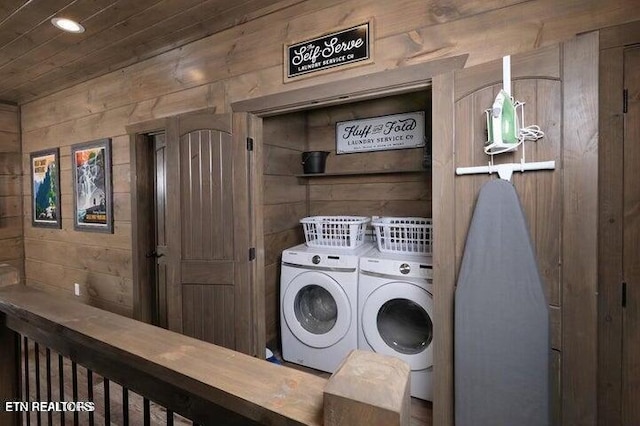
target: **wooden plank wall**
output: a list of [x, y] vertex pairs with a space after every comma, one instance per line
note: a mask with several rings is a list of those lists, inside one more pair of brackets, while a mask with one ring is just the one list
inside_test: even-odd
[[301, 156], [307, 145], [306, 113], [295, 113], [263, 119], [263, 138], [264, 142], [263, 157], [264, 240], [265, 262], [265, 305], [266, 339], [270, 346], [275, 345], [280, 331], [279, 311], [280, 303], [280, 270], [281, 254], [283, 250], [304, 242], [303, 232], [299, 220], [308, 215], [308, 200], [306, 186], [294, 175], [302, 173]]
[[400, 150], [336, 155], [336, 122], [373, 117], [405, 112], [424, 111], [427, 123], [427, 140], [431, 142], [430, 120], [431, 112], [431, 89], [425, 89], [418, 92], [308, 111], [309, 150], [313, 151], [330, 151], [326, 165], [326, 173], [352, 173], [382, 170], [399, 172], [388, 174], [358, 174], [345, 176], [319, 177], [308, 178], [310, 210], [311, 215], [401, 216], [431, 217], [431, 172], [402, 173], [402, 171], [416, 171], [424, 170], [423, 165], [424, 149], [420, 148]]
[[[22, 277], [24, 277], [24, 250], [22, 232], [22, 219], [23, 213], [21, 179], [21, 159], [19, 107], [0, 103], [0, 248], [0, 263], [6, 263], [16, 267]], [[30, 215], [31, 210], [27, 209]]]
[[[28, 103], [21, 106], [23, 168], [31, 151], [53, 147], [61, 147], [62, 230], [32, 229], [28, 215], [24, 216], [26, 283], [63, 295], [71, 295], [74, 281], [83, 284], [83, 300], [128, 315], [132, 310], [129, 140], [124, 129], [127, 125], [205, 108], [227, 113], [232, 102], [425, 62], [434, 59], [469, 53], [467, 67], [566, 40], [578, 33], [640, 19], [637, 0], [596, 1], [518, 0], [455, 0], [444, 2], [437, 0], [400, 0], [395, 2], [355, 0], [284, 1], [288, 6], [262, 17], [139, 63]], [[99, 235], [73, 231], [71, 216], [70, 145], [104, 137], [113, 137], [115, 234]], [[282, 82], [283, 44], [307, 39], [336, 28], [360, 23], [372, 18], [374, 22], [374, 60], [372, 64], [287, 83]], [[25, 200], [31, 195], [25, 184]]]
[[[63, 230], [34, 229], [25, 215], [26, 276], [30, 284], [69, 296], [76, 281], [83, 285], [83, 300], [123, 313], [130, 313], [132, 304], [129, 167], [129, 153], [125, 125], [209, 107], [219, 112], [228, 112], [230, 102], [406, 66], [448, 56], [469, 53], [468, 65], [482, 63], [509, 53], [524, 51], [571, 37], [575, 33], [640, 18], [640, 8], [634, 7], [636, 0], [558, 2], [554, 0], [467, 1], [455, 0], [443, 5], [438, 1], [403, 0], [398, 2], [353, 0], [297, 1], [270, 14], [150, 59], [29, 103], [22, 106], [23, 165], [28, 163], [28, 154], [40, 148], [61, 147]], [[100, 235], [72, 231], [71, 216], [70, 145], [103, 137], [113, 137], [115, 205], [115, 235]], [[282, 45], [287, 42], [303, 40], [340, 26], [363, 22], [374, 17], [374, 64], [282, 84]], [[493, 30], [500, 21], [500, 31]]]
[[[71, 161], [71, 144], [83, 141], [62, 135], [36, 140], [23, 138], [23, 170], [29, 170], [29, 153], [55, 146], [60, 146], [60, 172], [62, 229], [38, 228], [31, 227], [30, 210], [25, 208], [24, 221], [25, 259], [25, 276], [27, 285], [67, 297], [74, 297], [74, 283], [80, 284], [80, 301], [128, 316], [132, 316], [131, 222], [131, 206], [129, 182], [129, 137], [123, 133], [112, 136], [112, 171], [114, 214], [114, 234], [109, 234], [75, 231], [73, 224], [73, 199]], [[25, 173], [23, 178], [24, 204], [29, 205], [31, 194], [29, 174]], [[94, 139], [88, 136], [85, 141]]]

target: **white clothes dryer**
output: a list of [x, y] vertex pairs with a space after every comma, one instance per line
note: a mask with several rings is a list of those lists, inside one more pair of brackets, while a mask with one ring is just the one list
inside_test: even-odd
[[282, 255], [280, 301], [282, 350], [284, 360], [324, 371], [333, 373], [350, 351], [357, 348], [357, 306], [359, 257], [371, 249], [371, 243], [366, 243], [357, 248], [348, 250], [335, 250], [320, 248], [310, 248], [304, 244], [285, 250]]
[[431, 401], [433, 397], [432, 375], [433, 367], [433, 304], [432, 261], [431, 256], [382, 253], [374, 248], [360, 259], [359, 299], [358, 308], [360, 323], [358, 334], [358, 348], [397, 357], [408, 363], [411, 369], [411, 396]]

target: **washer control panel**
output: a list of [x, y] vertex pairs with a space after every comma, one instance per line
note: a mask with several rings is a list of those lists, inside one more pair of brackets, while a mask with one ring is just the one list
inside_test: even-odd
[[284, 250], [282, 257], [283, 262], [301, 266], [315, 266], [321, 268], [336, 268], [355, 269], [358, 265], [358, 256], [351, 253], [345, 254], [334, 252], [323, 253], [315, 252], [315, 253], [304, 250], [299, 251], [295, 250]]

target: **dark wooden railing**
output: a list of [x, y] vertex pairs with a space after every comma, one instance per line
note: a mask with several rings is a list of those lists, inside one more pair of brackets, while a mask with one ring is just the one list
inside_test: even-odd
[[[327, 380], [301, 371], [277, 365], [70, 300], [57, 298], [49, 294], [20, 285], [0, 287], [0, 425], [111, 424], [278, 425], [339, 425], [350, 419], [348, 425], [409, 424], [408, 367], [396, 359], [370, 353], [353, 352], [334, 375]], [[96, 411], [6, 411], [5, 401], [34, 402], [51, 402], [71, 401], [93, 403]], [[130, 412], [131, 404], [139, 408]]]

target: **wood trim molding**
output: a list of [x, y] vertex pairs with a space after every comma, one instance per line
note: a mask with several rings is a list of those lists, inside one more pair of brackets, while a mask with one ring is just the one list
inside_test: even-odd
[[598, 218], [598, 87], [598, 32], [593, 32], [578, 37], [563, 44], [563, 98], [563, 214], [562, 257], [563, 261], [562, 296], [562, 425], [591, 425], [597, 422], [597, 306], [598, 282], [597, 278]]
[[624, 140], [623, 90], [624, 82], [623, 70], [624, 58], [624, 47], [617, 47], [600, 50], [599, 97], [599, 149], [598, 178], [599, 186], [598, 233], [599, 237], [598, 252], [598, 295], [598, 424], [622, 425], [621, 398], [622, 388], [621, 343], [623, 339], [623, 314], [620, 299], [620, 284], [623, 279], [623, 193], [623, 144], [619, 142]]
[[613, 47], [621, 47], [640, 43], [640, 21], [633, 22], [617, 26], [605, 28], [599, 31], [600, 36], [599, 45], [601, 50]]
[[248, 136], [254, 140], [253, 149], [249, 159], [249, 185], [251, 193], [249, 198], [250, 210], [250, 241], [256, 252], [255, 258], [250, 266], [251, 279], [252, 317], [253, 338], [252, 347], [253, 353], [260, 359], [265, 359], [266, 335], [266, 311], [265, 304], [266, 296], [265, 273], [264, 215], [264, 171], [263, 152], [264, 148], [263, 139], [263, 126], [262, 119], [250, 113], [247, 118], [248, 130]]
[[310, 107], [327, 106], [363, 100], [387, 95], [405, 93], [429, 86], [433, 77], [454, 70], [463, 68], [469, 55], [460, 55], [449, 58], [441, 59], [419, 64], [347, 79], [325, 83], [310, 87], [301, 88], [232, 103], [231, 107], [234, 112], [250, 112], [259, 116], [268, 116], [302, 109]]
[[132, 124], [125, 126], [125, 129], [128, 135], [136, 134], [149, 133], [166, 129], [167, 125], [167, 118], [160, 118]]
[[145, 249], [150, 243], [150, 235], [148, 229], [148, 210], [152, 208], [153, 198], [152, 194], [150, 199], [148, 194], [141, 193], [142, 188], [148, 187], [148, 179], [154, 177], [149, 175], [149, 171], [153, 169], [153, 165], [148, 164], [150, 160], [143, 155], [149, 150], [142, 149], [142, 144], [149, 143], [144, 134], [167, 129], [168, 123], [166, 118], [147, 121], [126, 126], [126, 130], [130, 138], [130, 175], [131, 211], [133, 300], [133, 318], [150, 323], [152, 319], [151, 307], [144, 302], [150, 300], [151, 292], [147, 285], [152, 273], [145, 255]]
[[455, 187], [454, 182], [455, 174], [454, 141], [454, 73], [450, 72], [433, 78], [433, 140], [438, 142], [433, 144], [433, 214], [434, 226], [438, 231], [438, 244], [434, 246], [433, 260], [434, 264], [434, 282], [438, 283], [434, 290], [434, 383], [433, 424], [441, 426], [453, 426], [454, 422], [453, 329], [455, 281], [456, 277], [455, 260], [455, 220], [452, 214], [455, 210]]

